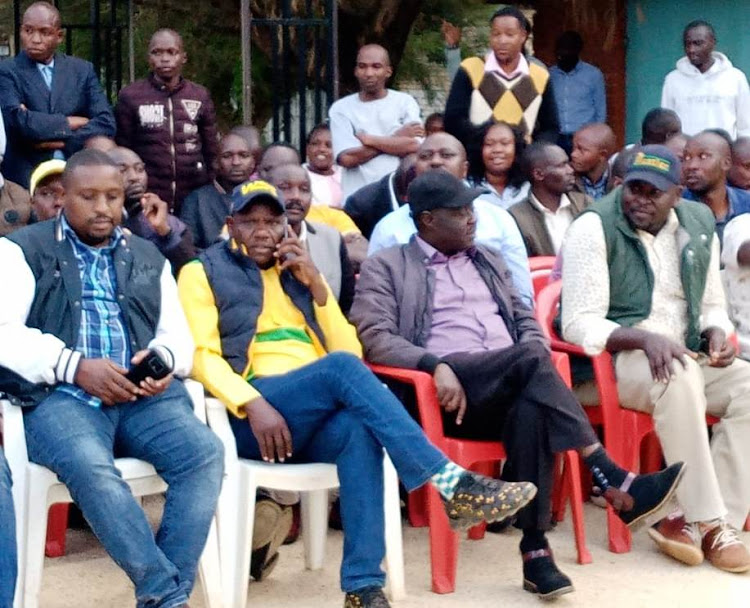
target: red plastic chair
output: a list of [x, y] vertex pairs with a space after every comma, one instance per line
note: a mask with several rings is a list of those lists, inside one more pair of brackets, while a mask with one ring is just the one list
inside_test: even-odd
[[[450, 438], [444, 435], [441, 410], [432, 376], [424, 372], [369, 364], [372, 371], [381, 377], [395, 380], [414, 387], [421, 424], [427, 437], [451, 459], [462, 467], [485, 473], [489, 472], [487, 463], [497, 463], [507, 458], [501, 442], [481, 441]], [[430, 528], [430, 542], [432, 573], [432, 590], [436, 593], [452, 593], [455, 589], [459, 536], [451, 529], [440, 498], [436, 490], [430, 486], [426, 489], [428, 510], [427, 518]], [[565, 464], [564, 480], [573, 513], [573, 517], [578, 563], [583, 564], [591, 563], [591, 556], [585, 544], [579, 458], [577, 452], [569, 451], [564, 454]], [[562, 368], [564, 378], [566, 370], [569, 380], [569, 366], [566, 358], [556, 354], [558, 369]], [[470, 538], [477, 539], [483, 537], [484, 527], [477, 527], [470, 532]]]
[[553, 270], [556, 260], [556, 256], [533, 256], [529, 258], [529, 268], [531, 272], [538, 270]]
[[[661, 468], [662, 453], [655, 431], [652, 418], [649, 414], [626, 409], [620, 407], [612, 356], [607, 351], [595, 356], [587, 355], [581, 347], [564, 341], [555, 333], [554, 322], [558, 310], [562, 281], [556, 281], [543, 288], [536, 298], [536, 314], [543, 331], [550, 341], [552, 350], [589, 358], [593, 367], [599, 398], [599, 405], [585, 407], [591, 423], [602, 427], [604, 439], [603, 443], [612, 458], [622, 466], [631, 471], [653, 472]], [[623, 554], [631, 549], [631, 533], [609, 505], [607, 511], [610, 551]], [[719, 420], [707, 415], [707, 425], [715, 424]]]

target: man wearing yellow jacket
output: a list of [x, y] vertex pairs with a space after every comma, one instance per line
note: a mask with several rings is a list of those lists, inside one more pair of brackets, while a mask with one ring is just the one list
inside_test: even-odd
[[284, 207], [273, 187], [264, 181], [242, 183], [232, 194], [232, 214], [227, 220], [230, 240], [210, 247], [182, 270], [178, 283], [180, 296], [196, 345], [193, 375], [231, 411], [230, 420], [240, 457], [273, 461], [336, 463], [340, 482], [340, 502], [345, 541], [341, 576], [346, 608], [387, 608], [389, 604], [382, 592], [384, 577], [380, 567], [385, 551], [384, 541], [382, 451], [385, 447], [408, 491], [431, 482], [443, 497], [451, 525], [460, 529], [484, 521], [501, 521], [531, 501], [537, 489], [529, 482], [507, 483], [466, 472], [431, 445], [400, 403], [360, 361], [362, 350], [353, 327], [347, 322], [304, 246], [293, 235], [286, 237]]

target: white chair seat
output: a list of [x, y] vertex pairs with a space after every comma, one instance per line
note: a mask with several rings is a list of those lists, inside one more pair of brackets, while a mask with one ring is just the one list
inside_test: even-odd
[[[306, 567], [313, 570], [322, 568], [325, 555], [325, 544], [328, 526], [328, 491], [340, 487], [335, 465], [322, 463], [300, 464], [276, 464], [238, 458], [236, 454], [236, 445], [225, 408], [217, 399], [206, 399], [207, 422], [224, 443], [227, 475], [217, 511], [225, 608], [245, 608], [247, 601], [256, 493], [258, 488], [301, 492], [302, 530]], [[387, 581], [389, 594], [393, 600], [404, 598], [405, 592], [400, 505], [397, 474], [388, 456], [384, 455], [384, 489]]]
[[[16, 516], [19, 569], [14, 608], [38, 608], [44, 560], [44, 550], [49, 506], [56, 503], [72, 502], [69, 491], [51, 470], [29, 461], [26, 444], [21, 408], [14, 406], [7, 400], [2, 400], [5, 452], [13, 478], [13, 494]], [[222, 608], [221, 573], [219, 567], [219, 551], [215, 521], [211, 526], [207, 543], [199, 565], [199, 570], [207, 608]], [[146, 462], [132, 458], [117, 458], [115, 464], [136, 497], [162, 493], [167, 489], [167, 484], [157, 475], [153, 466]], [[203, 388], [200, 384], [188, 381], [186, 387], [197, 407], [196, 415], [204, 421]]]

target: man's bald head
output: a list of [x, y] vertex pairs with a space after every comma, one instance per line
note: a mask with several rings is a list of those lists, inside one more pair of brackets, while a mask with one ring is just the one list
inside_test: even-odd
[[740, 137], [734, 143], [731, 148], [732, 156], [732, 167], [729, 172], [728, 178], [731, 185], [746, 190], [750, 190], [750, 137]]
[[48, 64], [53, 58], [57, 48], [63, 40], [63, 32], [61, 28], [60, 12], [52, 5], [47, 2], [34, 2], [24, 12], [20, 31], [21, 45], [25, 53], [32, 61], [43, 64]]
[[616, 151], [616, 138], [613, 131], [606, 123], [593, 123], [578, 130], [573, 136], [573, 148], [571, 154], [571, 164], [577, 174], [587, 176], [591, 179], [593, 175], [598, 179], [606, 170], [609, 157]]
[[728, 173], [732, 165], [730, 144], [721, 134], [710, 131], [703, 131], [689, 139], [684, 149], [683, 164], [683, 179], [687, 188], [700, 196], [704, 195], [717, 188], [723, 187], [726, 182]]
[[183, 40], [180, 34], [175, 30], [168, 28], [161, 28], [154, 32], [149, 42], [149, 48], [152, 48], [158, 41], [166, 38], [170, 38], [174, 45], [178, 47], [180, 50], [184, 50]]
[[383, 98], [387, 94], [386, 83], [392, 75], [392, 68], [388, 52], [384, 47], [376, 44], [368, 44], [360, 48], [357, 56], [354, 74], [359, 84], [360, 92], [360, 99], [366, 102]]
[[429, 136], [424, 140], [418, 149], [415, 170], [417, 176], [427, 171], [435, 169], [443, 169], [460, 179], [465, 179], [468, 169], [468, 165], [465, 148], [457, 138], [445, 132], [440, 132]]
[[43, 1], [38, 1], [31, 4], [23, 14], [22, 23], [26, 21], [28, 16], [29, 17], [36, 14], [42, 14], [49, 15], [52, 19], [51, 23], [57, 27], [61, 27], [61, 17], [58, 9], [51, 3]]
[[374, 44], [366, 44], [359, 49], [357, 60], [359, 61], [362, 56], [365, 55], [374, 57], [380, 60], [385, 66], [391, 67], [391, 64], [389, 52], [382, 45], [372, 43]]

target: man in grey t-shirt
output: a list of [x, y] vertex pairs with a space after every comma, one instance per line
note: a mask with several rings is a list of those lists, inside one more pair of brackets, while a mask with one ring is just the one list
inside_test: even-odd
[[337, 163], [343, 167], [342, 180], [342, 190], [345, 198], [360, 188], [375, 181], [396, 170], [400, 157], [415, 152], [424, 133], [418, 104], [411, 95], [386, 88], [386, 83], [393, 73], [388, 52], [381, 46], [372, 44], [363, 46], [359, 51], [355, 71], [360, 91], [339, 100], [331, 106], [329, 114], [334, 154]]

